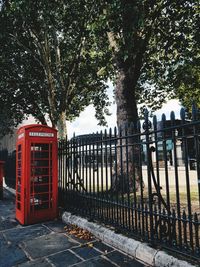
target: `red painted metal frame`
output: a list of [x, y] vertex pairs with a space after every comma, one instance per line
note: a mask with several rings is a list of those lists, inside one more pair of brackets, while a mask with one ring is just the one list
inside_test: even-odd
[[[58, 214], [58, 177], [57, 134], [57, 130], [47, 126], [35, 124], [21, 127], [17, 133], [16, 156], [16, 219], [23, 225], [31, 224], [56, 218]], [[41, 156], [45, 154], [45, 158]]]

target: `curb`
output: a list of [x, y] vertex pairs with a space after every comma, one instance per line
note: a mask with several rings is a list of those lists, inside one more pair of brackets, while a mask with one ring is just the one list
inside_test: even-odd
[[3, 188], [4, 188], [11, 193], [11, 194], [16, 195], [16, 190], [11, 188], [7, 186], [3, 178]]
[[117, 234], [113, 231], [104, 227], [97, 223], [89, 222], [85, 219], [72, 214], [68, 212], [64, 212], [62, 216], [63, 222], [67, 224], [74, 224], [80, 227], [89, 231], [95, 236], [103, 241], [133, 257], [149, 265], [157, 267], [196, 267], [196, 265], [193, 265], [185, 261], [181, 260], [169, 255], [165, 252], [158, 249], [152, 248], [145, 243], [140, 242], [122, 235], [121, 234]]

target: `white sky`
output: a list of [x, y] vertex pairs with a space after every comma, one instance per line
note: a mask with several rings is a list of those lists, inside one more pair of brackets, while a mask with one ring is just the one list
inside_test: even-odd
[[[109, 109], [111, 116], [106, 116], [107, 123], [109, 127], [103, 127], [98, 125], [98, 121], [95, 117], [95, 110], [93, 106], [91, 105], [86, 108], [83, 112], [81, 112], [80, 116], [77, 118], [72, 123], [68, 122], [67, 124], [68, 132], [69, 139], [70, 138], [74, 135], [74, 132], [76, 136], [78, 135], [94, 133], [98, 132], [103, 131], [106, 129], [112, 128], [113, 129], [116, 125], [116, 105], [114, 99], [113, 87], [111, 83], [109, 83], [109, 87], [107, 91], [111, 105]], [[157, 119], [160, 120], [163, 112], [164, 113], [165, 113], [167, 119], [170, 119], [170, 112], [173, 111], [175, 112], [176, 118], [180, 118], [180, 113], [181, 105], [180, 105], [178, 100], [174, 99], [169, 101], [165, 104], [163, 105], [161, 109], [155, 112], [154, 114], [157, 115]], [[34, 123], [34, 119], [29, 117], [28, 121], [23, 122], [23, 124], [30, 124]]]
[[[78, 135], [87, 134], [103, 130], [107, 127], [98, 126], [98, 122], [95, 117], [95, 110], [93, 106], [88, 106], [73, 123], [68, 123], [68, 135], [70, 139], [73, 136], [74, 132], [76, 136]], [[181, 106], [178, 101], [179, 100], [171, 100], [166, 103], [166, 105], [165, 103], [161, 109], [155, 112], [155, 116], [156, 114], [159, 121], [163, 112], [165, 114], [168, 120], [170, 117], [170, 113], [173, 109], [178, 119], [180, 117], [179, 115], [181, 107]], [[113, 88], [112, 84], [109, 84], [108, 93], [109, 99], [112, 104], [111, 105], [109, 109], [112, 115], [106, 117], [109, 128], [113, 129], [116, 125], [116, 105], [114, 99]]]
[[[70, 139], [72, 137], [74, 133], [77, 135], [86, 134], [104, 130], [106, 127], [99, 126], [98, 123], [97, 119], [95, 117], [95, 111], [94, 107], [91, 105], [86, 108], [74, 122], [70, 123], [68, 123], [68, 134]], [[109, 84], [109, 87], [107, 91], [109, 98], [110, 103], [111, 101], [111, 105], [109, 108], [109, 112], [113, 115], [107, 116], [106, 115], [106, 120], [109, 127], [110, 128], [114, 128], [116, 125], [116, 105], [114, 102], [113, 86]]]

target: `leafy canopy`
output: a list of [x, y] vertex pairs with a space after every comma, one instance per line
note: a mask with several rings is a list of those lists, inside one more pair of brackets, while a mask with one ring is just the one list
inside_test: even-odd
[[[181, 92], [179, 95], [179, 88], [181, 88], [181, 83], [185, 84], [189, 82], [193, 88], [194, 78], [197, 85], [199, 79], [194, 73], [197, 72], [197, 66], [199, 66], [199, 44], [200, 40], [199, 27], [200, 20], [199, 11], [199, 5], [198, 1], [190, 0], [162, 0], [156, 1], [142, 0], [144, 1], [120, 0], [108, 1], [104, 0], [104, 7], [98, 29], [101, 28], [102, 32], [106, 31], [108, 36], [113, 53], [113, 61], [116, 71], [124, 70], [126, 76], [132, 77], [132, 86], [131, 90], [136, 92], [135, 99], [138, 104], [147, 105], [154, 110], [158, 108], [168, 99], [172, 97], [178, 97], [181, 101]], [[185, 70], [189, 67], [193, 69], [193, 76], [188, 75], [188, 81], [185, 80]], [[189, 86], [187, 90], [191, 90]]]
[[20, 114], [31, 114], [42, 123], [46, 122], [45, 115], [46, 113], [54, 126], [58, 126], [59, 123], [65, 125], [65, 119], [71, 120], [78, 116], [83, 109], [88, 105], [92, 103], [96, 109], [96, 116], [99, 120], [101, 124], [105, 124], [104, 113], [108, 114], [108, 99], [105, 93], [106, 87], [105, 83], [112, 72], [110, 52], [106, 45], [106, 40], [101, 37], [97, 38], [91, 30], [90, 25], [95, 23], [98, 19], [99, 13], [98, 1], [92, 0], [58, 1], [38, 0], [39, 1], [12, 0], [6, 1], [1, 11], [1, 16], [0, 20], [2, 27], [0, 39], [1, 80], [0, 87], [0, 93], [7, 92], [5, 100], [12, 110], [14, 106], [16, 111], [14, 117]]

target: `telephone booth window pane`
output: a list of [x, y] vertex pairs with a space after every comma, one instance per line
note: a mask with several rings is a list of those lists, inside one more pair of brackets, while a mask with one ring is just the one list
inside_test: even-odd
[[52, 144], [42, 144], [38, 143], [36, 144], [32, 143], [31, 146], [31, 181], [30, 186], [31, 186], [30, 190], [31, 196], [30, 204], [31, 206], [31, 212], [33, 212], [37, 210], [48, 209], [52, 207]]
[[49, 160], [44, 159], [46, 160], [41, 159], [39, 160], [35, 160], [31, 162], [31, 166], [36, 167], [49, 167], [49, 164], [52, 165], [52, 162], [49, 162]]
[[17, 204], [16, 206], [19, 211], [21, 208], [21, 177], [22, 173], [21, 166], [22, 166], [21, 161], [22, 157], [21, 159], [22, 147], [20, 143], [17, 148], [17, 190], [16, 195], [17, 193], [17, 200], [16, 198]]
[[47, 151], [33, 151], [35, 152], [31, 151], [31, 156], [33, 156], [34, 154], [35, 159], [43, 159], [47, 158], [47, 160], [49, 156], [49, 152]]

